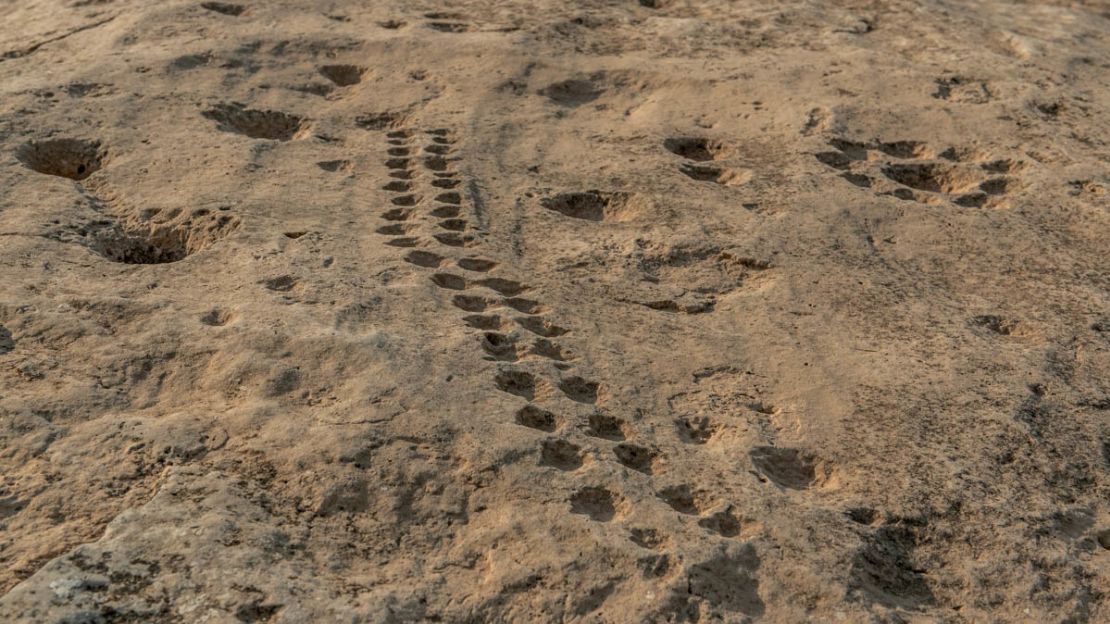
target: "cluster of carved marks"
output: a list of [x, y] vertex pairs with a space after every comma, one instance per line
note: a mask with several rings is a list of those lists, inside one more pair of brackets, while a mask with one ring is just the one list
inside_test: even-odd
[[1021, 186], [1019, 175], [1026, 165], [1019, 160], [993, 157], [975, 150], [966, 150], [953, 147], [938, 149], [920, 141], [868, 142], [833, 139], [829, 145], [834, 149], [814, 154], [818, 161], [831, 168], [840, 171], [840, 177], [855, 186], [872, 190], [877, 194], [925, 204], [940, 205], [948, 203], [963, 207], [1004, 207], [1008, 205], [1008, 196]]

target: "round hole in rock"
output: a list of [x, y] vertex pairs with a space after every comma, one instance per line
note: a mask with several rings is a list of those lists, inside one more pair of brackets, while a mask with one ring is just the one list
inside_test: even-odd
[[318, 70], [320, 74], [340, 87], [351, 86], [359, 83], [365, 71], [364, 68], [353, 65], [342, 64], [321, 66]]
[[40, 141], [30, 141], [16, 150], [16, 158], [26, 167], [40, 173], [68, 178], [74, 180], [82, 180], [101, 168], [107, 154], [99, 141], [63, 138]]

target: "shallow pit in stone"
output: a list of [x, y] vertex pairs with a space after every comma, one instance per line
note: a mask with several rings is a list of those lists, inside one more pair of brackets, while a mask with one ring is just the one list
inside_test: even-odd
[[539, 92], [556, 104], [567, 107], [575, 107], [595, 100], [603, 93], [603, 89], [596, 85], [593, 81], [580, 79], [570, 79], [549, 85]]
[[244, 135], [251, 138], [283, 141], [287, 141], [299, 137], [307, 124], [302, 117], [278, 111], [249, 109], [237, 104], [220, 104], [201, 113], [207, 118], [217, 122], [217, 126], [220, 130]]
[[201, 7], [207, 10], [226, 15], [236, 17], [241, 15], [245, 10], [245, 6], [237, 4], [212, 1], [201, 3]]
[[663, 144], [668, 151], [687, 159], [700, 162], [720, 159], [725, 156], [725, 149], [721, 142], [701, 137], [686, 137], [674, 137], [666, 139]]
[[883, 168], [882, 173], [889, 179], [914, 189], [932, 192], [955, 193], [963, 193], [975, 188], [980, 182], [979, 176], [954, 166], [938, 163], [915, 163], [911, 164], [894, 164]]
[[343, 87], [356, 85], [361, 82], [365, 69], [358, 66], [346, 64], [334, 64], [332, 65], [325, 65], [318, 68], [320, 74], [338, 86]]
[[786, 489], [803, 490], [816, 486], [831, 485], [832, 477], [832, 467], [810, 452], [800, 449], [766, 446], [760, 446], [752, 449], [749, 454], [751, 461], [756, 470], [776, 484]]
[[565, 193], [542, 199], [540, 203], [543, 207], [572, 218], [598, 222], [620, 222], [634, 219], [643, 212], [645, 202], [635, 194], [623, 192], [606, 192], [595, 190]]
[[92, 236], [88, 247], [111, 261], [127, 264], [162, 264], [180, 261], [191, 254], [185, 233], [179, 230], [170, 230], [162, 232], [129, 232], [117, 226], [97, 230]]

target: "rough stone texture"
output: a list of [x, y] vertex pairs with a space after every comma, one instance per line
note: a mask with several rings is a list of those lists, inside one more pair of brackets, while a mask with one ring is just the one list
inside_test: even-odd
[[101, 2], [12, 2], [0, 31], [0, 622], [1099, 622], [1110, 621], [1110, 146], [1110, 9], [1101, 2], [859, 2], [691, 0], [384, 2]]

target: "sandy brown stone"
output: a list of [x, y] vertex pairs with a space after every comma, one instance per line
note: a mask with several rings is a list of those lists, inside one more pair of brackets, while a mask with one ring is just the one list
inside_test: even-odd
[[1110, 216], [1107, 201], [1110, 16], [1104, 2], [897, 2], [690, 0], [384, 2], [39, 0], [7, 3], [0, 41], [0, 623], [197, 622], [1105, 622], [1110, 620]]

